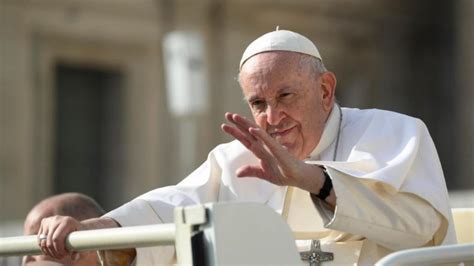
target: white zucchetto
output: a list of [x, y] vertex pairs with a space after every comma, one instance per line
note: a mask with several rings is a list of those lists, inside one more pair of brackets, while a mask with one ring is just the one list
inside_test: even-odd
[[278, 30], [278, 27], [277, 30], [265, 34], [253, 41], [245, 50], [241, 59], [239, 69], [241, 69], [243, 65], [248, 59], [257, 54], [265, 52], [274, 51], [287, 51], [296, 52], [309, 55], [317, 58], [323, 61], [317, 48], [314, 43], [304, 36], [295, 32], [290, 31], [286, 30]]

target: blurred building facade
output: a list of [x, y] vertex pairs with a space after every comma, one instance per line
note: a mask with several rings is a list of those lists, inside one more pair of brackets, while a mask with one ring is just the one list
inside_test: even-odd
[[[211, 149], [218, 144], [231, 140], [218, 129], [227, 110], [249, 115], [236, 79], [240, 57], [247, 44], [256, 37], [275, 28], [294, 30], [307, 36], [317, 44], [328, 68], [338, 76], [337, 97], [343, 106], [389, 109], [422, 118], [428, 126], [438, 149], [450, 190], [474, 189], [473, 158], [474, 99], [473, 95], [474, 45], [473, 38], [474, 12], [473, 1], [387, 1], [365, 0], [361, 1], [299, 0], [276, 1], [264, 0], [133, 0], [70, 0], [0, 0], [0, 221], [24, 218], [28, 210], [39, 200], [49, 195], [67, 191], [79, 191], [94, 197], [108, 210], [156, 187], [177, 183], [204, 160]], [[174, 31], [189, 32], [201, 36], [204, 44], [201, 61], [190, 64], [190, 68], [204, 65], [208, 91], [207, 106], [202, 111], [175, 115], [167, 100], [166, 69], [163, 42], [167, 34]]]

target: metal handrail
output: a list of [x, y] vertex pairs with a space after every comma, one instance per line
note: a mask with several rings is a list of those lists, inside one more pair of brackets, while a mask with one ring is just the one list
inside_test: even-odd
[[[175, 244], [176, 228], [175, 224], [160, 224], [156, 225], [136, 226], [129, 227], [101, 229], [72, 232], [66, 237], [66, 245], [69, 251], [77, 251], [113, 249], [119, 249], [137, 247], [145, 247], [161, 245], [171, 245]], [[42, 254], [38, 242], [37, 236], [25, 236], [0, 238], [0, 256], [21, 256], [29, 254]]]
[[427, 247], [411, 249], [395, 252], [383, 258], [376, 263], [376, 266], [408, 265], [429, 265], [446, 263], [470, 261], [474, 261], [474, 243], [469, 243], [467, 244], [460, 244], [431, 247]]

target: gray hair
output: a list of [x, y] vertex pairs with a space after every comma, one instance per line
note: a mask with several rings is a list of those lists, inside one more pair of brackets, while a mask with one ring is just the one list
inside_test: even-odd
[[318, 58], [309, 55], [303, 54], [301, 54], [299, 62], [299, 66], [303, 67], [306, 66], [310, 67], [310, 73], [316, 77], [322, 74], [323, 73], [328, 71], [321, 60]]
[[[310, 70], [310, 74], [316, 77], [328, 71], [324, 64], [320, 59], [310, 55], [304, 54], [300, 54], [299, 65], [301, 67], [309, 66]], [[236, 81], [240, 84], [240, 72], [239, 72], [236, 77]]]

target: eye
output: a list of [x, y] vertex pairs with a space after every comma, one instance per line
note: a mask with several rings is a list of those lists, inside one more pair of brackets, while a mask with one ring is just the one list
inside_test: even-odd
[[266, 106], [266, 102], [262, 100], [255, 100], [250, 102], [251, 108], [254, 110], [260, 111], [264, 110]]
[[294, 95], [294, 93], [288, 92], [283, 92], [285, 93], [281, 93], [279, 97], [279, 98], [284, 100], [292, 98]]

